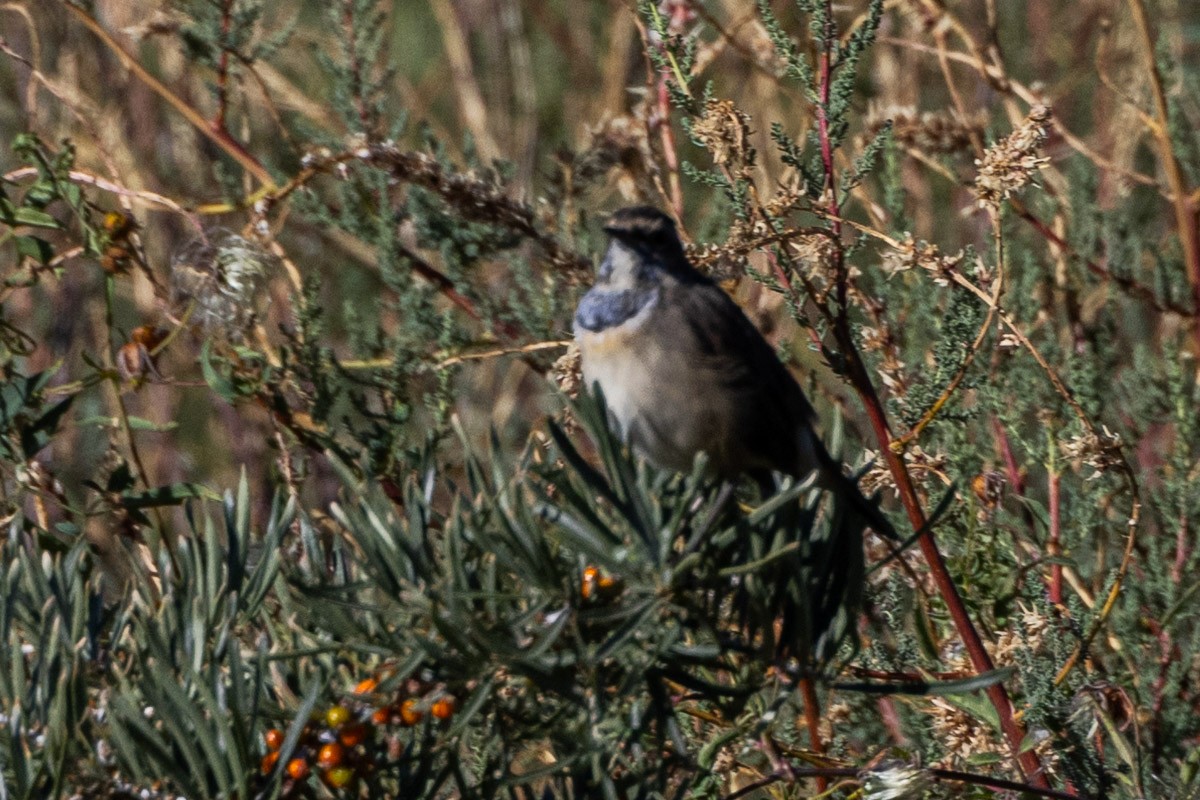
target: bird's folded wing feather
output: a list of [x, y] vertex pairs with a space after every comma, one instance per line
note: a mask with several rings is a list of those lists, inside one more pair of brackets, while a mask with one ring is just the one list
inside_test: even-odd
[[752, 459], [744, 455], [738, 469], [772, 469], [796, 475], [801, 465], [800, 436], [810, 436], [816, 415], [793, 376], [735, 302], [714, 283], [682, 283], [669, 288], [662, 300], [659, 322], [666, 345], [676, 356], [680, 374], [690, 373], [696, 386], [710, 386], [712, 396], [689, 398], [692, 404], [726, 404], [724, 420], [730, 420], [726, 446], [762, 456]]

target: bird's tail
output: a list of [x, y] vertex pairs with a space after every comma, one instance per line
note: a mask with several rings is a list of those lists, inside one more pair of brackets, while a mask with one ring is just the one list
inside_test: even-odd
[[835, 503], [842, 506], [842, 513], [847, 517], [847, 521], [860, 520], [863, 526], [871, 528], [879, 535], [897, 542], [899, 537], [894, 527], [880, 509], [877, 502], [864, 496], [855, 481], [843, 472], [841, 463], [831, 456], [815, 435], [811, 435], [805, 443], [805, 454], [818, 473], [818, 485], [834, 494]]

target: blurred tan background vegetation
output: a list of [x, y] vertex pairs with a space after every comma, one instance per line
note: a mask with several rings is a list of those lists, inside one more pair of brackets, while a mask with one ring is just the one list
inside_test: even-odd
[[[492, 429], [506, 457], [521, 449], [578, 382], [567, 354], [572, 311], [603, 245], [599, 221], [617, 206], [648, 202], [674, 213], [697, 262], [720, 280], [801, 372], [828, 431], [845, 421], [844, 460], [876, 464], [863, 481], [894, 511], [901, 487], [914, 529], [936, 508], [938, 539], [894, 562], [873, 542], [864, 677], [924, 669], [950, 678], [1018, 666], [1017, 706], [994, 703], [1010, 749], [978, 709], [860, 698], [844, 735], [805, 699], [812, 727], [828, 723], [855, 764], [876, 758], [876, 738], [950, 764], [997, 765], [1031, 733], [1041, 743], [1017, 757], [1046, 766], [1055, 783], [1106, 786], [1111, 774], [1133, 775], [1134, 797], [1171, 762], [1185, 785], [1195, 784], [1200, 675], [1194, 605], [1200, 450], [1195, 357], [1200, 347], [1200, 16], [1192, 0], [886, 0], [875, 44], [807, 89], [855, 76], [841, 96], [819, 104], [787, 70], [781, 48], [818, 62], [828, 47], [791, 0], [770, 0], [777, 37], [757, 5], [736, 0], [664, 0], [660, 3], [476, 0], [290, 2], [14, 0], [0, 3], [0, 166], [6, 200], [22, 199], [26, 222], [0, 229], [0, 363], [9, 377], [46, 371], [50, 387], [27, 408], [74, 396], [63, 422], [12, 446], [29, 420], [6, 415], [0, 445], [25, 457], [0, 466], [3, 520], [21, 520], [39, 548], [55, 531], [64, 550], [82, 528], [105, 557], [104, 536], [187, 530], [172, 504], [205, 494], [184, 481], [223, 491], [245, 470], [255, 520], [266, 519], [273, 497], [296, 496], [332, 549], [368, 540], [324, 515], [346, 482], [331, 463], [374, 476], [397, 511], [422, 492], [431, 517], [463, 499], [456, 421], [483, 448]], [[867, 0], [833, 3], [843, 46], [869, 26]], [[838, 120], [848, 104], [848, 132], [840, 147], [813, 117], [818, 106]], [[71, 171], [51, 181], [49, 161], [73, 149]], [[782, 261], [804, 292], [771, 285]], [[693, 102], [710, 86], [713, 103], [671, 103], [670, 81]], [[837, 199], [827, 188], [873, 158]], [[289, 533], [279, 552], [319, 551]], [[969, 661], [955, 635], [980, 629]], [[283, 636], [310, 634], [281, 614]], [[436, 461], [417, 452], [449, 442]], [[861, 349], [860, 373], [843, 367]], [[522, 534], [545, 545], [539, 526]]]
[[[286, 45], [255, 63], [229, 64], [225, 103], [218, 109], [214, 56], [187, 30], [201, 4], [99, 0], [89, 13], [110, 43], [60, 2], [7, 3], [0, 9], [5, 59], [0, 74], [0, 141], [29, 129], [51, 144], [68, 138], [78, 151], [77, 169], [105, 183], [90, 194], [106, 209], [125, 203], [136, 219], [150, 269], [168, 281], [170, 262], [203, 227], [242, 228], [246, 212], [216, 213], [224, 202], [256, 189], [250, 177], [237, 178], [228, 155], [147, 83], [148, 74], [210, 124], [222, 126], [253, 158], [287, 179], [316, 142], [352, 144], [319, 60], [342, 49], [348, 31], [333, 25], [325, 3], [265, 3], [251, 30], [256, 45], [288, 32]], [[472, 147], [483, 162], [509, 161], [515, 194], [549, 220], [560, 212], [597, 216], [634, 200], [679, 206], [690, 237], [708, 242], [725, 228], [708, 190], [678, 176], [678, 160], [705, 161], [675, 123], [664, 136], [662, 99], [645, 55], [646, 27], [627, 2], [543, 2], [539, 0], [433, 0], [392, 3], [383, 17], [382, 51], [363, 70], [381, 81], [383, 111], [413, 120], [405, 139], [419, 143], [422, 125], [454, 159]], [[1126, 3], [1115, 0], [1040, 0], [1036, 2], [898, 0], [888, 2], [882, 29], [854, 102], [862, 134], [890, 118], [909, 157], [899, 165], [912, 234], [939, 243], [944, 251], [985, 241], [988, 228], [961, 176], [971, 172], [971, 138], [1004, 134], [1037, 101], [1052, 106], [1056, 122], [1047, 150], [1056, 163], [1078, 153], [1099, 167], [1095, 196], [1102, 205], [1139, 192], [1147, 236], [1171, 239], [1172, 220], [1155, 171], [1152, 136], [1138, 107], [1151, 108], [1146, 56]], [[188, 479], [228, 486], [241, 464], [265, 481], [277, 431], [261, 408], [230, 406], [211, 395], [196, 367], [197, 335], [194, 331], [167, 350], [157, 364], [158, 378], [126, 391], [131, 413], [173, 430], [139, 433], [150, 471], [162, 483]], [[661, 5], [681, 31], [697, 39], [697, 85], [708, 82], [750, 115], [760, 186], [782, 186], [786, 178], [768, 134], [773, 121], [798, 138], [811, 125], [798, 87], [777, 77], [780, 65], [752, 4], [732, 0]], [[82, 351], [94, 355], [106, 340], [102, 271], [85, 259], [64, 258], [55, 277], [27, 290], [5, 290], [4, 313], [35, 337], [30, 371], [63, 364], [59, 381], [69, 381]], [[300, 276], [318, 278], [331, 346], [339, 353], [345, 311], [383, 292], [371, 251], [348, 235], [284, 215], [273, 222], [283, 251]], [[458, 379], [459, 411], [477, 430], [491, 423], [518, 435], [546, 411], [543, 378], [518, 359], [491, 359], [468, 365]], [[1179, 64], [1194, 63], [1200, 42], [1200, 18], [1185, 0], [1161, 0], [1153, 16], [1161, 54]], [[79, 426], [52, 446], [70, 484], [90, 474], [109, 448], [110, 429]], [[120, 292], [114, 324], [122, 331], [164, 322], [164, 300], [136, 271]], [[267, 336], [292, 315], [288, 279], [280, 269], [271, 280]], [[566, 199], [580, 208], [538, 206], [547, 184], [575, 179], [586, 189]], [[75, 420], [113, 417], [112, 398], [95, 392], [75, 407]], [[768, 327], [778, 315], [770, 298], [742, 291]], [[1065, 195], [1065, 176], [1053, 167], [1044, 174], [1050, 190]], [[863, 9], [845, 2], [834, 9], [848, 26]], [[558, 319], [557, 339], [569, 338], [569, 315]], [[13, 154], [0, 151], [0, 170], [16, 169]], [[784, 22], [791, 20], [790, 3], [773, 3]], [[594, 239], [567, 235], [594, 254]], [[138, 62], [134, 72], [122, 61], [118, 47]], [[1064, 235], [1064, 215], [1045, 224]], [[591, 169], [586, 181], [563, 167]], [[503, 268], [486, 279], [504, 285]]]

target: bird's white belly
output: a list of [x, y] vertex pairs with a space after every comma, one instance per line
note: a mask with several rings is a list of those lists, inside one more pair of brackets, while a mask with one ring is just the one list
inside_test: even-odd
[[643, 349], [644, 339], [638, 330], [644, 322], [640, 312], [623, 325], [597, 332], [583, 330], [577, 333], [576, 339], [580, 347], [582, 372], [585, 384], [589, 388], [597, 383], [603, 394], [609, 411], [616, 422], [622, 436], [628, 436], [633, 423], [641, 414], [644, 408], [653, 401], [654, 383], [652, 355]]
[[[671, 376], [679, 365], [670, 363], [672, 355], [665, 352], [654, 337], [639, 329], [644, 321], [642, 312], [624, 324], [598, 332], [583, 330], [577, 332], [576, 339], [580, 347], [582, 372], [586, 387], [598, 385], [604, 396], [611, 420], [619, 437], [657, 465], [679, 470], [688, 470], [697, 452], [708, 447], [709, 441], [696, 441], [690, 422], [695, 407], [680, 407], [679, 391], [671, 391]], [[695, 398], [682, 401], [689, 406]]]

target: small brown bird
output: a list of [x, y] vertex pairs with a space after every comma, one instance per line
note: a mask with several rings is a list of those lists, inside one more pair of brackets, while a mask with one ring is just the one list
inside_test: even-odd
[[881, 534], [895, 539], [895, 531], [877, 506], [866, 498], [827, 451], [815, 430], [816, 414], [798, 384], [757, 329], [727, 293], [695, 269], [688, 260], [671, 218], [655, 208], [641, 206], [617, 210], [603, 228], [612, 238], [592, 289], [583, 296], [573, 320], [585, 384], [600, 386], [618, 433], [636, 450], [657, 465], [681, 471], [689, 470], [697, 453], [706, 452], [713, 473], [729, 480], [745, 472], [767, 486], [773, 471], [801, 478], [816, 470], [819, 485], [833, 492], [852, 514]]

